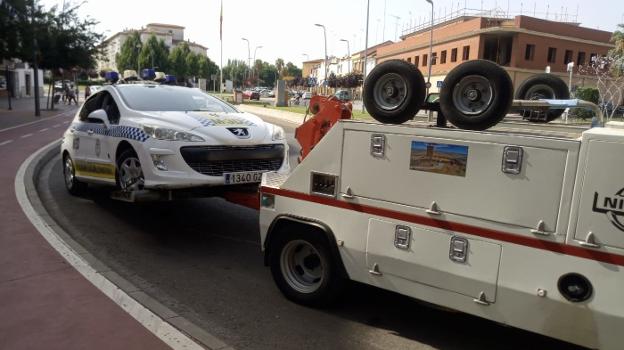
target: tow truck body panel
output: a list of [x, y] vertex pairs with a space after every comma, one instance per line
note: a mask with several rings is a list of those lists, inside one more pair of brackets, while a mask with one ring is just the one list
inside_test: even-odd
[[[343, 264], [350, 279], [513, 326], [592, 348], [619, 349], [624, 341], [624, 303], [622, 299], [624, 280], [624, 195], [621, 176], [623, 172], [624, 130], [617, 124], [587, 130], [578, 138], [543, 136], [539, 134], [496, 131], [465, 131], [412, 124], [393, 125], [340, 120], [289, 176], [264, 173], [260, 196], [272, 198], [260, 207], [261, 246], [266, 249], [270, 229], [275, 222], [289, 216], [323, 225], [331, 230]], [[581, 302], [571, 302], [559, 292], [558, 281], [569, 272], [585, 276], [593, 287], [591, 297]]]

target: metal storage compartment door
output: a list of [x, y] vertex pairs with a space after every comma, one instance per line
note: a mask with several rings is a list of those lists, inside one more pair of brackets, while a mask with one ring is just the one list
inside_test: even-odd
[[576, 240], [585, 241], [589, 232], [592, 232], [597, 243], [603, 246], [618, 248], [624, 248], [624, 183], [621, 178], [624, 171], [624, 164], [621, 159], [624, 152], [624, 144], [594, 140], [589, 140], [588, 150], [585, 156], [585, 167], [579, 171], [583, 171], [582, 186], [575, 237]]
[[[527, 137], [505, 138], [509, 144], [469, 140], [475, 134], [454, 131], [445, 133], [455, 138], [441, 138], [385, 133], [385, 149], [383, 157], [373, 157], [370, 138], [375, 134], [367, 131], [346, 130], [345, 134], [341, 180], [341, 192], [345, 193], [348, 186], [354, 196], [424, 208], [428, 208], [434, 200], [443, 212], [525, 227], [534, 228], [541, 219], [547, 231], [555, 231], [561, 201], [563, 181], [566, 166], [567, 150], [531, 147], [522, 144]], [[467, 148], [465, 175], [453, 175], [410, 169], [413, 142], [455, 146]], [[521, 172], [517, 174], [503, 173], [501, 169], [504, 150], [507, 145], [521, 146], [524, 152]], [[543, 142], [558, 142], [560, 147], [561, 140], [547, 140]]]
[[375, 219], [370, 219], [367, 246], [367, 268], [372, 269], [374, 264], [378, 264], [379, 271], [384, 275], [392, 275], [415, 282], [459, 293], [475, 299], [483, 292], [487, 301], [491, 303], [495, 301], [501, 249], [500, 245], [473, 239], [467, 239], [467, 254], [464, 262], [453, 261], [450, 256], [451, 241], [452, 237], [466, 238], [460, 235], [454, 236], [447, 232], [435, 231], [416, 225], [409, 225], [411, 232], [409, 247], [402, 249], [395, 246], [395, 231], [397, 224], [392, 222]]

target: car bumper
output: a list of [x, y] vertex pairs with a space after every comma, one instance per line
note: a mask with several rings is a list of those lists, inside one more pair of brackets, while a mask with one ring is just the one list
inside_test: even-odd
[[[209, 186], [219, 186], [226, 185], [224, 174], [245, 171], [274, 171], [285, 174], [290, 171], [288, 156], [288, 145], [284, 143], [270, 143], [261, 145], [241, 146], [200, 146], [193, 144], [183, 144], [173, 149], [171, 147], [163, 148], [160, 141], [144, 147], [145, 151], [139, 157], [141, 162], [145, 180], [144, 185], [146, 189], [160, 189], [165, 190]], [[267, 151], [268, 146], [280, 146], [279, 162], [274, 161], [277, 154], [275, 150]], [[274, 160], [269, 163], [264, 161], [270, 158]], [[215, 152], [214, 149], [223, 151]], [[241, 152], [241, 148], [247, 150]]]

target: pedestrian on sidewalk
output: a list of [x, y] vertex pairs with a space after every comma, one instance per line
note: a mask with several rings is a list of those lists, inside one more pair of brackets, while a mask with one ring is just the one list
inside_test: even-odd
[[85, 91], [84, 96], [85, 102], [86, 100], [90, 95], [91, 94], [90, 90], [90, 86], [86, 85], [88, 86], [85, 86]]
[[67, 99], [66, 103], [67, 105], [71, 105], [72, 100], [74, 101], [77, 106], [78, 103], [76, 97], [76, 93], [74, 89], [68, 88], [66, 93], [67, 95]]

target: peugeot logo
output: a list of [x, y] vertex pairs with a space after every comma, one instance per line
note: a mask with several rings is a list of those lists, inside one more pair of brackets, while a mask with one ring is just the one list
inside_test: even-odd
[[247, 128], [227, 128], [229, 131], [239, 138], [245, 139], [250, 137], [250, 134]]
[[611, 196], [601, 196], [595, 191], [593, 205], [592, 211], [599, 213], [604, 213], [613, 225], [620, 230], [624, 232], [624, 189], [620, 189], [615, 195]]

